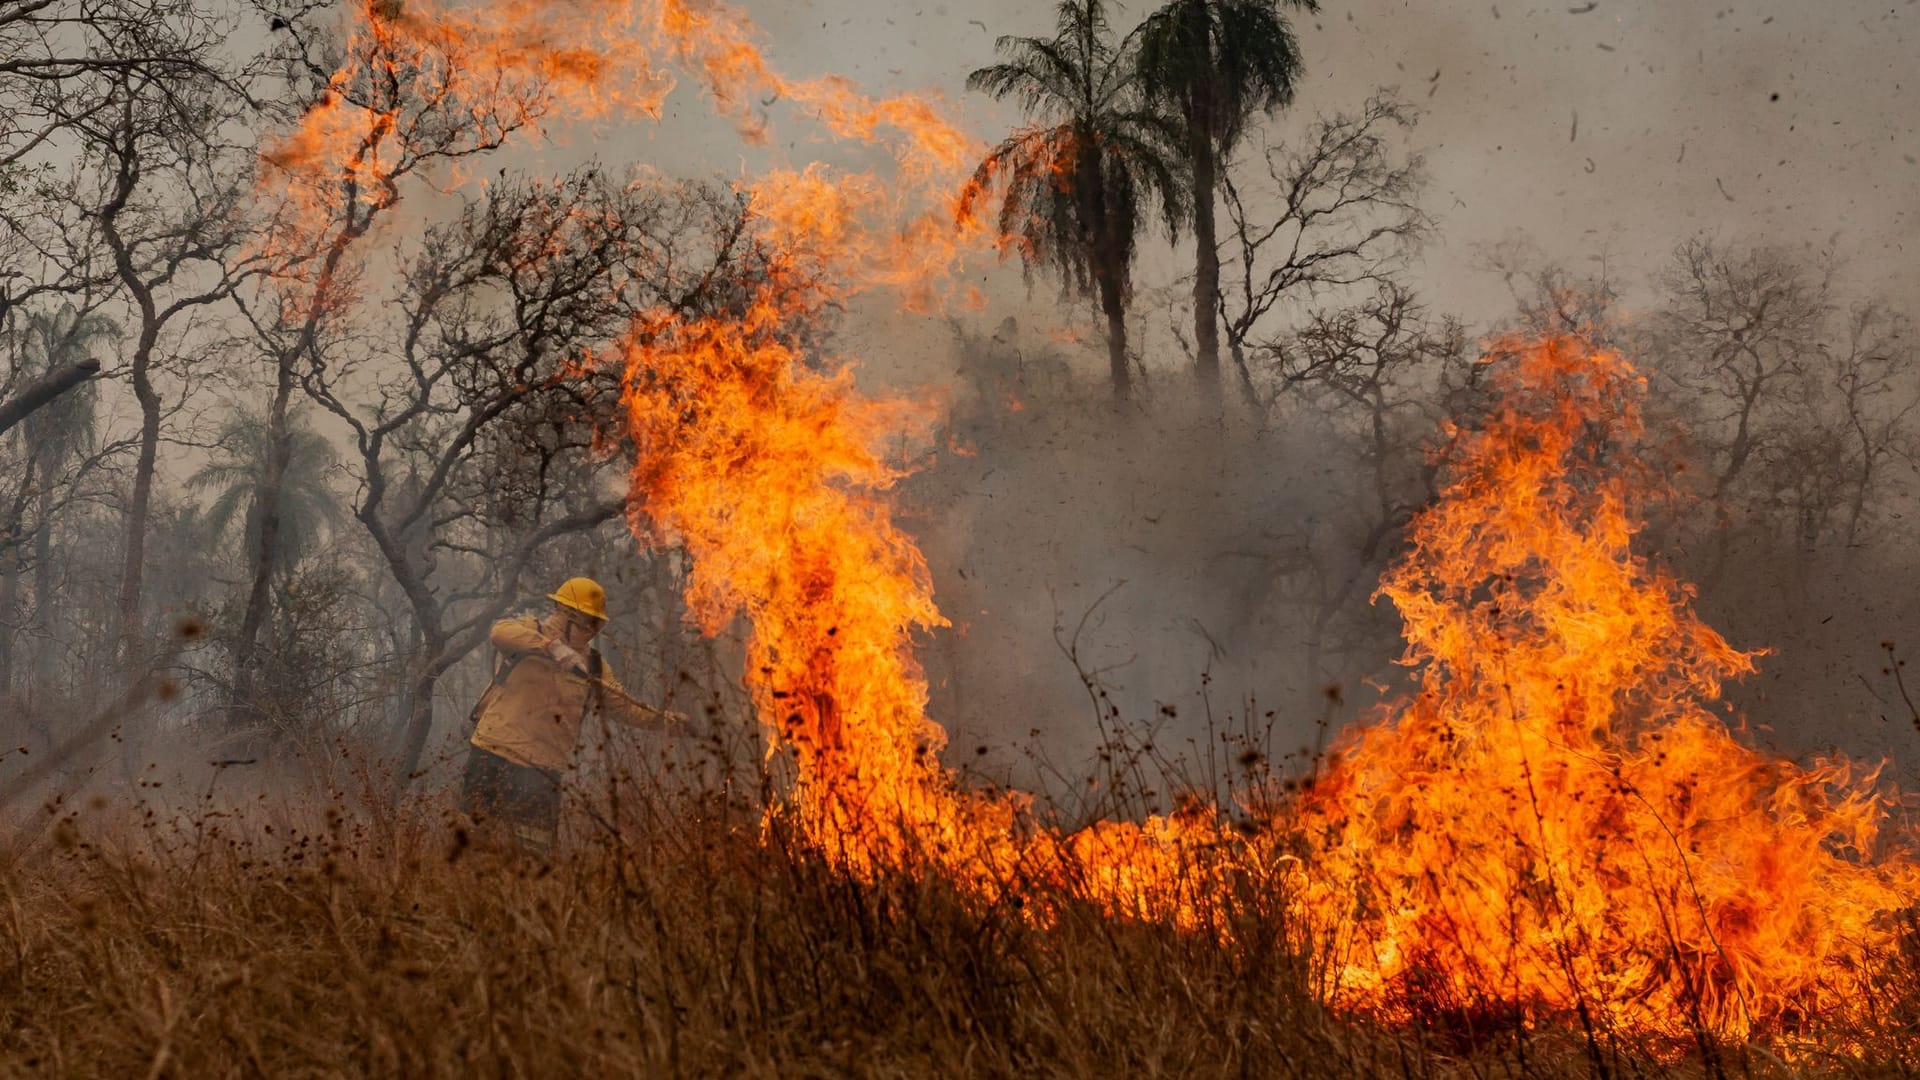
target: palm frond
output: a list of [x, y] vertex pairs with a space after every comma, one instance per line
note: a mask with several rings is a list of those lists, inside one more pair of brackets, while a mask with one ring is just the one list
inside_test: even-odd
[[1270, 112], [1291, 103], [1303, 66], [1296, 36], [1280, 7], [1289, 6], [1316, 12], [1315, 0], [1172, 0], [1147, 18], [1141, 26], [1136, 60], [1147, 96], [1163, 106], [1177, 110], [1188, 125], [1206, 136], [1222, 154], [1232, 151], [1253, 114]]
[[[68, 303], [55, 310], [43, 310], [29, 314], [21, 331], [21, 351], [25, 369], [38, 375], [93, 356], [98, 345], [118, 338], [121, 329], [116, 322], [95, 312], [82, 313]], [[91, 449], [95, 443], [98, 386], [87, 380], [24, 419], [21, 429], [35, 460], [48, 471], [56, 471], [77, 452]]]
[[976, 70], [968, 80], [971, 88], [1018, 101], [1033, 124], [1002, 141], [981, 161], [960, 201], [961, 214], [971, 217], [984, 200], [999, 199], [997, 227], [1004, 250], [1018, 252], [1025, 268], [1050, 267], [1067, 287], [1086, 296], [1100, 279], [1125, 283], [1141, 226], [1143, 200], [1157, 203], [1174, 228], [1184, 197], [1176, 124], [1144, 98], [1131, 54], [1134, 38], [1114, 42], [1103, 0], [1062, 0], [1058, 7], [1054, 39], [1002, 38], [996, 47], [1007, 62]]
[[[282, 476], [277, 502], [281, 527], [272, 557], [282, 572], [298, 565], [325, 534], [344, 523], [345, 514], [328, 483], [328, 475], [339, 460], [334, 445], [296, 413], [289, 421], [286, 469]], [[243, 520], [242, 541], [250, 551], [257, 540], [258, 516], [256, 508], [267, 474], [273, 439], [265, 416], [238, 412], [221, 425], [218, 454], [186, 480], [190, 490], [216, 492], [204, 518], [216, 536], [226, 536], [236, 520]]]
[[1075, 60], [1054, 42], [1031, 38], [1012, 38], [1002, 37], [996, 48], [1008, 60], [973, 71], [966, 80], [969, 89], [987, 93], [999, 100], [1014, 96], [1025, 112], [1032, 113], [1074, 101], [1078, 93], [1078, 67]]

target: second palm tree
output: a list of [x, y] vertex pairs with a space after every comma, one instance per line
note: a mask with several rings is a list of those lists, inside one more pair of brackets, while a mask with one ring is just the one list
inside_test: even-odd
[[997, 192], [1000, 201], [998, 227], [1003, 244], [1018, 251], [1026, 267], [1050, 266], [1072, 290], [1097, 299], [1106, 322], [1112, 388], [1116, 399], [1126, 400], [1132, 386], [1125, 317], [1137, 240], [1154, 201], [1172, 232], [1183, 214], [1185, 187], [1179, 164], [1177, 125], [1148, 102], [1137, 77], [1133, 36], [1114, 42], [1101, 0], [1061, 0], [1053, 38], [1001, 37], [995, 45], [1004, 62], [976, 70], [968, 77], [969, 88], [1018, 101], [1033, 124], [1014, 133], [994, 148], [979, 166], [961, 204], [961, 215], [970, 215]]

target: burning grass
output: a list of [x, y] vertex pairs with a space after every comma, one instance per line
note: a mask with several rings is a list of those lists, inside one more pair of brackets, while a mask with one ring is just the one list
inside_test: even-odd
[[245, 819], [216, 813], [182, 825], [130, 825], [102, 806], [71, 815], [6, 847], [0, 939], [0, 1071], [157, 1076], [676, 1073], [742, 1075], [1786, 1076], [1913, 1076], [1920, 970], [1911, 951], [1884, 960], [1877, 1023], [1825, 1033], [1851, 1050], [1783, 1066], [1765, 1051], [1710, 1043], [1677, 1061], [1672, 1048], [1567, 1024], [1518, 1024], [1438, 983], [1416, 1005], [1422, 1023], [1392, 1032], [1335, 1016], [1311, 992], [1318, 960], [1301, 948], [1273, 897], [1251, 888], [1216, 897], [1221, 913], [1246, 929], [1232, 947], [1159, 921], [1112, 917], [1098, 897], [1038, 882], [1025, 900], [986, 900], [932, 864], [850, 875], [810, 851], [780, 814], [763, 827], [757, 809], [626, 785], [612, 797], [579, 800], [562, 853], [548, 862], [517, 856], [424, 803], [401, 815], [259, 802]]
[[1313, 790], [1242, 829], [1231, 803], [1062, 832], [1020, 796], [970, 790], [939, 762], [945, 732], [930, 715], [912, 632], [944, 626], [919, 549], [893, 524], [887, 490], [899, 474], [875, 449], [912, 409], [865, 399], [846, 376], [808, 371], [777, 330], [791, 313], [809, 311], [814, 278], [775, 271], [750, 318], [641, 326], [626, 348], [626, 417], [640, 452], [630, 507], [642, 537], [681, 543], [694, 559], [687, 599], [709, 633], [741, 614], [750, 623], [748, 678], [763, 727], [799, 764], [789, 806], [811, 846], [870, 874], [901, 865], [954, 879], [988, 902], [1026, 900], [1046, 919], [1059, 889], [1120, 916], [1161, 918], [1235, 948], [1254, 931], [1222, 898], [1245, 885], [1272, 902], [1254, 921], [1302, 923], [1324, 999], [1402, 1025], [1426, 1024], [1433, 1001], [1444, 1015], [1628, 1032], [1676, 1046], [1703, 1039], [1764, 1040], [1789, 1052], [1830, 1044], [1812, 1028], [1876, 1023], [1882, 1008], [1873, 960], [1895, 950], [1920, 889], [1912, 828], [1891, 828], [1899, 801], [1869, 768], [1838, 758], [1805, 765], [1750, 747], [1720, 700], [1725, 682], [1753, 673], [1755, 660], [1697, 618], [1692, 587], [1634, 548], [1648, 504], [1681, 494], [1639, 462], [1645, 380], [1625, 358], [1578, 334], [1497, 342], [1484, 360], [1491, 394], [1483, 414], [1442, 431], [1438, 497], [1409, 524], [1406, 548], [1377, 591], [1399, 611], [1420, 691], [1343, 736]]
[[744, 803], [654, 771], [575, 790], [568, 840], [549, 862], [517, 857], [429, 803], [280, 799], [161, 824], [55, 809], [5, 851], [0, 1063], [66, 1072], [674, 1072], [740, 1074], [1780, 1075], [1911, 1076], [1920, 1068], [1920, 945], [1910, 824], [1871, 774], [1836, 761], [1803, 765], [1747, 747], [1723, 716], [1718, 689], [1752, 665], [1691, 612], [1691, 589], [1633, 551], [1635, 503], [1660, 492], [1630, 456], [1641, 384], [1626, 361], [1567, 339], [1525, 344], [1495, 363], [1498, 396], [1476, 426], [1453, 431], [1442, 496], [1410, 529], [1408, 552], [1381, 586], [1402, 613], [1421, 692], [1343, 737], [1309, 785], [1247, 789], [1068, 830], [1040, 799], [971, 789], [942, 767], [908, 628], [937, 621], [916, 549], [892, 527], [883, 494], [895, 473], [864, 448], [900, 412], [861, 401], [844, 376], [803, 373], [772, 332], [754, 325], [656, 329], [629, 375], [629, 411], [647, 450], [638, 511], [693, 552], [692, 604], [710, 629], [746, 611], [755, 717], [782, 770], [716, 789], [762, 792]]

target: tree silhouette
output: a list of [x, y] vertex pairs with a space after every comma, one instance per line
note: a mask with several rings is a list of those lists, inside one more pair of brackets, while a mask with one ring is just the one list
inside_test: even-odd
[[[327, 533], [344, 522], [344, 513], [326, 483], [327, 474], [339, 464], [335, 447], [297, 413], [289, 425], [287, 465], [277, 493], [280, 520], [270, 561], [276, 578], [291, 573]], [[238, 521], [247, 552], [258, 544], [269, 459], [273, 450], [273, 437], [266, 416], [237, 413], [222, 424], [218, 434], [219, 452], [188, 479], [189, 489], [216, 494], [204, 517], [214, 535], [225, 537]]]
[[1291, 102], [1302, 64], [1293, 31], [1279, 9], [1284, 4], [1316, 12], [1318, 0], [1170, 0], [1141, 24], [1136, 58], [1141, 88], [1149, 100], [1178, 116], [1182, 146], [1192, 180], [1191, 219], [1196, 247], [1194, 314], [1197, 377], [1207, 391], [1217, 396], [1220, 389], [1219, 305], [1220, 271], [1214, 201], [1223, 170], [1255, 112], [1270, 112]]
[[997, 191], [1000, 201], [998, 227], [1004, 242], [1017, 250], [1026, 266], [1049, 265], [1082, 296], [1096, 296], [1106, 320], [1112, 383], [1116, 399], [1125, 400], [1132, 390], [1124, 321], [1136, 244], [1150, 202], [1157, 199], [1170, 231], [1177, 227], [1185, 202], [1184, 178], [1178, 168], [1177, 127], [1145, 100], [1134, 71], [1132, 37], [1115, 44], [1101, 0], [1061, 0], [1056, 33], [1051, 39], [1005, 36], [995, 43], [1004, 62], [975, 70], [968, 78], [968, 88], [1018, 101], [1033, 125], [1013, 133], [984, 158], [960, 204], [963, 217]]
[[[93, 358], [98, 346], [117, 341], [122, 331], [116, 322], [96, 312], [81, 312], [69, 304], [56, 310], [33, 312], [21, 327], [21, 354], [28, 372], [40, 377]], [[90, 379], [61, 394], [20, 421], [32, 465], [42, 476], [59, 472], [74, 455], [90, 445], [96, 433], [95, 410], [98, 399], [97, 384]]]
[[[36, 677], [44, 681], [53, 662], [55, 617], [52, 535], [59, 512], [56, 494], [66, 486], [62, 481], [71, 462], [91, 449], [96, 442], [98, 389], [96, 381], [87, 379], [22, 419], [20, 427], [26, 455], [27, 477], [34, 490], [36, 527], [33, 536], [33, 578], [36, 619], [42, 636], [35, 663]], [[28, 316], [21, 328], [23, 366], [37, 378], [93, 360], [98, 347], [117, 341], [121, 332], [117, 323], [95, 312], [83, 312], [68, 304], [56, 310], [40, 310]]]

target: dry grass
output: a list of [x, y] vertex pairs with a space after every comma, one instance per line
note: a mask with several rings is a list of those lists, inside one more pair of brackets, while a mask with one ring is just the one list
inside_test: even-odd
[[1116, 922], [1067, 902], [1058, 925], [1038, 929], [1015, 905], [970, 905], [935, 878], [857, 881], [790, 847], [779, 828], [762, 832], [750, 808], [697, 798], [637, 797], [632, 786], [579, 804], [563, 854], [546, 861], [515, 855], [428, 804], [372, 814], [363, 800], [257, 801], [250, 813], [210, 812], [176, 822], [132, 821], [108, 804], [40, 814], [0, 852], [0, 1074], [171, 1076], [690, 1074], [776, 1076], [1217, 1076], [1384, 1077], [1917, 1075], [1892, 1041], [1861, 1057], [1809, 1063], [1795, 1072], [1761, 1054], [1729, 1049], [1714, 1060], [1659, 1064], [1610, 1039], [1598, 1053], [1570, 1031], [1500, 1031], [1472, 1045], [1448, 1029], [1393, 1033], [1337, 1020], [1313, 1004], [1279, 934], [1235, 950], [1156, 926]]

